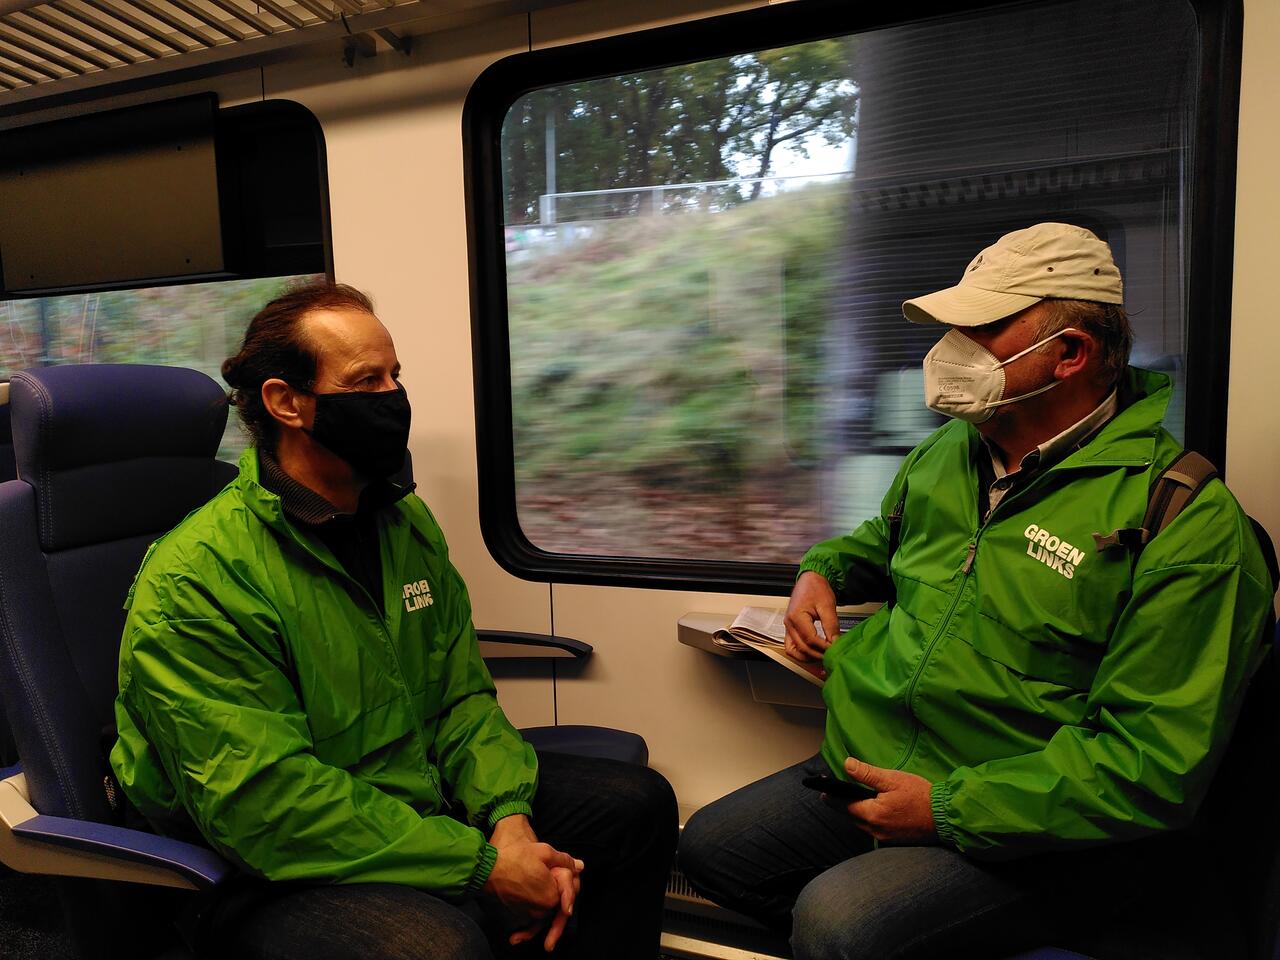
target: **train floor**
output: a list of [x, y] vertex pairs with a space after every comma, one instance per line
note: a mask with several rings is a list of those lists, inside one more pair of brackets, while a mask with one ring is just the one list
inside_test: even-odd
[[45, 878], [19, 875], [0, 865], [0, 956], [7, 960], [73, 960], [72, 950], [61, 932], [61, 914], [53, 882]]

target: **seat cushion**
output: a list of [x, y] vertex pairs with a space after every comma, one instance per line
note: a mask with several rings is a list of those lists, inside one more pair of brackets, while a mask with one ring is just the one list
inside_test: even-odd
[[645, 740], [637, 734], [609, 728], [585, 725], [558, 725], [524, 728], [519, 732], [538, 752], [552, 752], [611, 759], [646, 765], [648, 760], [648, 749]]

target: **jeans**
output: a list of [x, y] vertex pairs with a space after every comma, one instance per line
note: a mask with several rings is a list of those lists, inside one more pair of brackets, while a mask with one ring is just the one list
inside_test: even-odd
[[[649, 768], [617, 761], [548, 753], [539, 755], [539, 784], [533, 803], [532, 824], [540, 839], [586, 862], [570, 926], [553, 956], [574, 960], [609, 958], [655, 960], [658, 950], [665, 890], [677, 839], [677, 813], [674, 795], [665, 778]], [[391, 884], [334, 884], [276, 883], [243, 877], [206, 907], [194, 937], [202, 955], [268, 960], [470, 960], [544, 956], [540, 936], [516, 949], [508, 947], [502, 927], [476, 899], [452, 903], [419, 889]]]
[[1152, 923], [1152, 893], [1161, 877], [1191, 874], [1179, 851], [1163, 841], [1120, 844], [1079, 853], [1049, 854], [996, 863], [977, 861], [944, 846], [876, 846], [841, 806], [829, 804], [801, 784], [802, 776], [830, 772], [820, 755], [741, 789], [698, 811], [685, 825], [679, 851], [680, 868], [696, 890], [712, 900], [790, 934], [795, 960], [850, 960], [854, 958], [997, 957], [1052, 943], [1101, 958], [1239, 957], [1238, 932], [1228, 924], [1208, 930], [1189, 929], [1178, 920], [1191, 909], [1162, 890], [1154, 899], [1165, 915]]

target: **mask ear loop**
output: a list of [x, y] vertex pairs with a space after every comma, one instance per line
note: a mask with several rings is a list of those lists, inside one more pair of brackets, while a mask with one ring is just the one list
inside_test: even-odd
[[[1068, 327], [1056, 332], [1009, 358], [999, 363], [997, 368], [1002, 368], [1007, 365], [1067, 332], [1082, 333], [1076, 328]], [[1021, 401], [1041, 394], [1060, 385], [1063, 381], [1056, 379], [1045, 386], [1018, 396], [988, 403], [988, 407], [995, 407]]]
[[1061, 384], [1064, 381], [1055, 380], [1045, 386], [1021, 395], [1014, 397], [991, 402], [986, 405], [990, 408], [1000, 406], [1024, 400], [1046, 392]]
[[1051, 334], [1016, 354], [1003, 361], [998, 361], [997, 366], [1003, 367], [1015, 361], [1025, 355], [1033, 351], [1054, 339], [1066, 333], [1071, 332], [1081, 334], [1082, 332], [1078, 328], [1068, 327]]

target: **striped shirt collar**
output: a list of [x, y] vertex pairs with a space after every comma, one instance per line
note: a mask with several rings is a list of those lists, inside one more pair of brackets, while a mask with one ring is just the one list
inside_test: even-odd
[[[264, 488], [280, 497], [282, 508], [290, 518], [315, 527], [336, 520], [356, 516], [341, 511], [325, 497], [296, 480], [284, 471], [270, 451], [259, 448], [259, 481]], [[369, 485], [361, 494], [358, 512], [380, 509], [401, 499], [414, 489], [414, 484], [399, 485], [383, 479]]]
[[[1041, 444], [1024, 456], [1018, 469], [1025, 471], [1044, 469], [1064, 458], [1073, 451], [1082, 447], [1118, 412], [1118, 391], [1114, 388], [1102, 403], [1078, 422]], [[1003, 460], [996, 448], [984, 438], [996, 479], [1005, 477], [1010, 472], [1005, 468]]]

